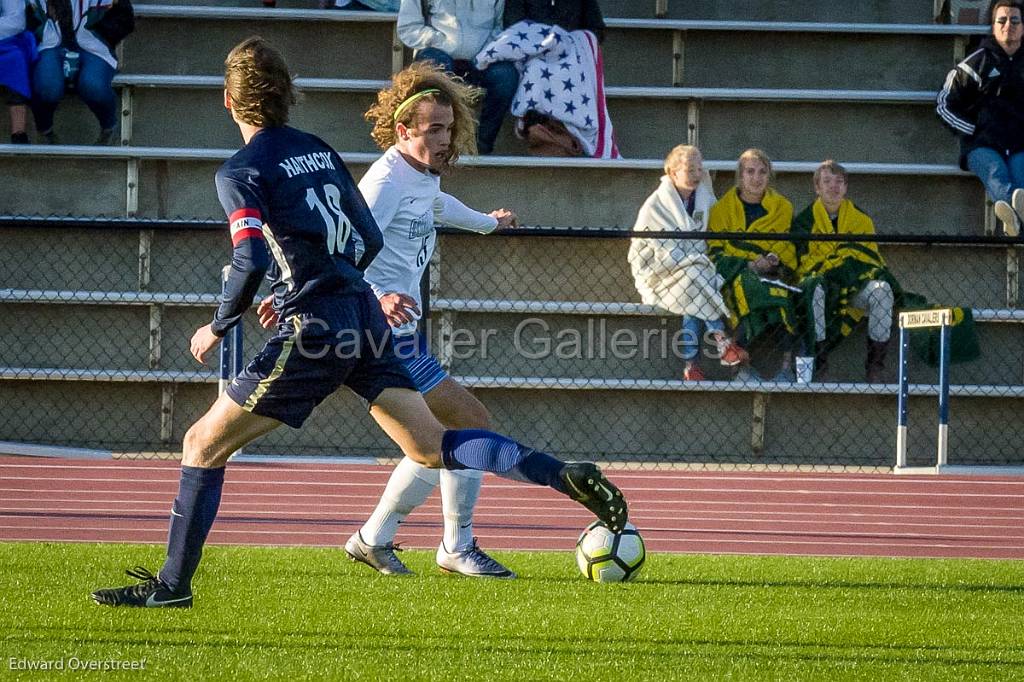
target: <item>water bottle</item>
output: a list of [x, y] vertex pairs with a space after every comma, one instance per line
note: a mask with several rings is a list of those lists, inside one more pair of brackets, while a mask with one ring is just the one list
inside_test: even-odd
[[63, 75], [66, 82], [71, 83], [76, 80], [80, 67], [80, 55], [78, 51], [67, 50], [64, 54], [62, 66], [63, 66]]
[[415, 333], [417, 330], [420, 315], [409, 308], [405, 308], [405, 312], [410, 316], [410, 321], [407, 322], [397, 327], [392, 327], [392, 335], [396, 337], [406, 336]]
[[401, 325], [401, 326], [392, 328], [392, 332], [393, 336], [398, 337], [410, 335], [417, 331], [418, 319], [413, 319], [408, 322]]

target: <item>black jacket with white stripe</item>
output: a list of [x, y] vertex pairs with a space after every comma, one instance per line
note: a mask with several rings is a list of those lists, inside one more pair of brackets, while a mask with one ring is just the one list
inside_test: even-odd
[[1024, 151], [1024, 49], [1018, 50], [1013, 57], [1009, 56], [990, 35], [982, 41], [978, 49], [963, 60], [948, 74], [943, 87], [937, 97], [937, 112], [945, 124], [961, 136], [961, 166], [965, 168], [966, 155], [975, 148], [988, 147], [1007, 155]]

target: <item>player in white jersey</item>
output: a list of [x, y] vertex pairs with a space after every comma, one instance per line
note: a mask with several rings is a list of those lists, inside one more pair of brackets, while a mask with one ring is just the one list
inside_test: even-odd
[[[473, 210], [440, 189], [441, 176], [451, 170], [461, 153], [475, 153], [476, 128], [471, 107], [478, 91], [428, 63], [420, 62], [395, 75], [391, 87], [380, 92], [376, 103], [365, 116], [375, 126], [372, 135], [384, 153], [369, 169], [358, 185], [384, 237], [384, 247], [364, 273], [393, 331], [396, 350], [433, 413], [448, 429], [490, 429], [490, 414], [477, 398], [448, 375], [428, 349], [426, 338], [416, 330], [422, 307], [420, 281], [435, 248], [437, 224], [483, 233], [518, 224], [514, 213], [503, 208], [487, 214]], [[400, 523], [440, 485], [445, 532], [436, 554], [437, 564], [445, 571], [476, 577], [514, 578], [514, 573], [479, 549], [473, 534], [472, 516], [481, 488], [482, 471], [430, 469], [406, 457], [397, 465], [373, 514], [345, 545], [349, 556], [387, 575], [405, 575], [411, 572], [396, 555], [394, 541]]]
[[[369, 169], [358, 185], [384, 236], [385, 246], [365, 274], [393, 330], [399, 354], [437, 419], [450, 428], [490, 428], [489, 412], [468, 390], [449, 376], [428, 349], [426, 340], [415, 328], [422, 309], [420, 282], [436, 245], [437, 223], [484, 234], [517, 224], [515, 214], [504, 209], [485, 214], [472, 209], [440, 189], [441, 175], [450, 171], [460, 153], [475, 153], [475, 125], [470, 107], [477, 92], [441, 71], [420, 62], [396, 75], [391, 88], [382, 91], [366, 118], [374, 124], [374, 138], [385, 153]], [[480, 492], [482, 473], [473, 470], [445, 471], [429, 469], [405, 457], [396, 468], [374, 513], [345, 546], [352, 557], [388, 574], [408, 571], [394, 553], [394, 539], [400, 522], [440, 484], [445, 532], [437, 552], [437, 563], [444, 570], [469, 576], [512, 578], [514, 574], [477, 547], [472, 528], [473, 511]]]

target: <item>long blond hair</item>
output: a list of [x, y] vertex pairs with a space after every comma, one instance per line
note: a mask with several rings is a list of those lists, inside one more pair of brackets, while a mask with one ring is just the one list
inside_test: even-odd
[[[462, 79], [445, 72], [441, 67], [427, 61], [413, 63], [393, 76], [391, 86], [378, 92], [376, 102], [363, 116], [374, 125], [371, 136], [381, 150], [386, 150], [397, 142], [396, 126], [399, 122], [408, 127], [415, 127], [422, 102], [432, 102], [453, 107], [454, 120], [451, 141], [445, 170], [450, 170], [461, 154], [477, 154], [476, 131], [477, 123], [472, 109], [482, 93], [480, 89], [467, 84]], [[401, 107], [410, 97], [427, 90], [438, 91], [419, 96], [412, 106]]]

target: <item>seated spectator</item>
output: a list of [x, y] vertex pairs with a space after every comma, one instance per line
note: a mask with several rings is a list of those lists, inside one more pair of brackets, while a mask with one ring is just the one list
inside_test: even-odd
[[[477, 69], [472, 62], [482, 47], [495, 38], [501, 31], [504, 0], [401, 0], [397, 27], [398, 34], [403, 44], [415, 50], [414, 59], [431, 61], [485, 90], [476, 143], [480, 154], [490, 154], [505, 116], [509, 111], [519, 78], [518, 70], [510, 62], [497, 62], [484, 69]], [[424, 8], [428, 10], [429, 16], [424, 16]]]
[[567, 31], [588, 30], [595, 34], [599, 42], [604, 42], [605, 23], [597, 0], [506, 0], [505, 4], [503, 26], [507, 28], [521, 21], [528, 20], [544, 24], [559, 26]]
[[117, 0], [30, 0], [27, 5], [36, 25], [36, 37], [39, 42], [39, 56], [33, 71], [33, 110], [37, 129], [44, 140], [52, 145], [59, 141], [54, 129], [54, 115], [67, 87], [74, 88], [96, 117], [100, 126], [100, 132], [95, 144], [105, 145], [111, 142], [117, 121], [117, 99], [111, 84], [118, 65], [113, 48], [135, 27], [130, 9], [117, 7]]
[[[819, 377], [825, 372], [828, 351], [845, 338], [866, 315], [868, 319], [867, 353], [865, 367], [868, 383], [881, 383], [884, 370], [884, 362], [892, 328], [895, 297], [899, 287], [888, 270], [875, 242], [802, 241], [797, 243], [799, 258], [798, 274], [804, 281], [813, 278], [823, 282], [825, 295], [815, 300], [813, 314], [817, 322], [816, 327], [826, 328], [826, 340], [817, 347], [816, 366]], [[842, 165], [828, 159], [816, 169], [813, 178], [817, 199], [794, 219], [792, 233], [813, 235], [849, 234], [854, 235], [874, 235], [875, 227], [871, 218], [860, 210], [847, 198], [848, 174]]]
[[511, 103], [511, 113], [516, 119], [516, 133], [527, 141], [527, 152], [533, 155], [558, 156], [591, 156], [597, 158], [620, 158], [613, 125], [606, 105], [602, 56], [597, 37], [589, 30], [569, 31], [561, 26], [525, 19], [509, 26], [494, 40], [485, 45], [475, 59], [475, 67], [482, 69], [501, 63], [513, 63], [520, 75], [519, 84]]
[[[722, 318], [729, 314], [720, 292], [722, 281], [706, 254], [708, 244], [701, 239], [633, 238], [628, 257], [637, 290], [643, 302], [682, 317], [684, 372], [684, 380], [697, 381], [705, 378], [699, 364], [702, 334], [705, 328], [716, 346], [721, 364], [733, 367], [746, 360], [746, 353], [726, 335]], [[710, 183], [705, 181], [702, 155], [696, 147], [679, 144], [665, 158], [665, 173], [657, 190], [647, 198], [638, 213], [634, 231], [664, 231], [701, 232], [706, 230], [708, 216], [715, 199]]]
[[9, 108], [11, 127], [11, 135], [10, 140], [12, 144], [28, 144], [27, 125], [28, 104], [31, 96], [29, 69], [35, 55], [35, 41], [31, 34], [26, 31], [26, 17], [24, 0], [3, 0], [0, 4], [0, 95], [4, 96]]
[[961, 148], [960, 166], [977, 175], [983, 183], [1007, 235], [1018, 236], [1024, 213], [1024, 60], [1018, 54], [1024, 29], [1022, 23], [1022, 0], [995, 0], [991, 7], [991, 36], [987, 36], [976, 50], [949, 72], [944, 85], [937, 98], [937, 112], [945, 123], [960, 136]]
[[[768, 332], [781, 333], [782, 362], [774, 381], [792, 381], [792, 353], [799, 349], [800, 331], [797, 326], [797, 311], [800, 289], [791, 283], [798, 265], [794, 245], [791, 241], [743, 239], [739, 240], [713, 240], [709, 242], [709, 254], [723, 280], [723, 293], [739, 343], [745, 347]], [[769, 186], [774, 174], [769, 157], [760, 149], [748, 149], [739, 157], [735, 185], [711, 208], [709, 226], [711, 232], [737, 232], [783, 234], [789, 231], [794, 211], [790, 201]]]

